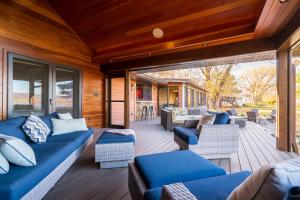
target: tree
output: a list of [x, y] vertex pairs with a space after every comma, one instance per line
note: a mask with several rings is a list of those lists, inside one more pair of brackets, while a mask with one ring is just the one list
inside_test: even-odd
[[258, 104], [262, 103], [263, 98], [271, 94], [270, 93], [270, 92], [275, 91], [276, 85], [276, 71], [275, 67], [261, 67], [259, 68], [255, 68], [245, 71], [241, 78], [241, 82], [246, 95], [251, 101], [254, 105], [258, 105]]
[[230, 64], [229, 65], [215, 66], [202, 67], [200, 69], [204, 77], [205, 86], [209, 93], [209, 106], [212, 107], [217, 110], [219, 109], [220, 103], [221, 98], [225, 96], [232, 96], [235, 94], [240, 93], [240, 92], [237, 87], [237, 83], [234, 76], [231, 74], [232, 68], [233, 70], [234, 65]]
[[235, 65], [229, 65], [207, 66], [203, 66], [195, 64], [186, 64], [189, 66], [182, 66], [186, 69], [165, 71], [152, 73], [148, 73], [148, 75], [153, 76], [157, 78], [171, 78], [190, 79], [200, 84], [200, 85], [204, 85], [208, 92], [208, 101], [209, 107], [218, 110], [219, 108], [221, 98], [225, 96], [229, 96], [230, 97], [241, 92], [237, 89], [237, 82], [235, 78], [231, 73]]

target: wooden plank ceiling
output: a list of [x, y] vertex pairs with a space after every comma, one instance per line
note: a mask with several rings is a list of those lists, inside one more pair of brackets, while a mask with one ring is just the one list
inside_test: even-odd
[[[85, 43], [89, 46], [93, 53], [94, 61], [101, 63], [106, 63], [145, 57], [212, 46], [237, 42], [272, 36], [278, 33], [300, 6], [300, 0], [290, 0], [285, 3], [280, 3], [279, 0], [88, 0], [73, 0], [71, 4], [69, 1], [53, 0], [47, 0], [52, 6], [66, 21]], [[152, 32], [154, 28], [159, 28], [163, 30], [164, 36], [159, 39], [153, 37]]]

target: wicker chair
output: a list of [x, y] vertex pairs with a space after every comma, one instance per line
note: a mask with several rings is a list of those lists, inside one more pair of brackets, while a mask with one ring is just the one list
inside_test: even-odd
[[249, 111], [248, 113], [247, 111], [247, 117], [248, 121], [252, 121], [256, 123], [257, 121], [257, 113], [253, 111]]
[[234, 153], [238, 151], [239, 130], [239, 126], [235, 124], [227, 124], [225, 125], [204, 125], [201, 130], [199, 137], [198, 143], [193, 145], [188, 144], [183, 140], [174, 134], [174, 141], [179, 145], [181, 150], [185, 150], [188, 149], [193, 151], [208, 159], [230, 158], [232, 153]]

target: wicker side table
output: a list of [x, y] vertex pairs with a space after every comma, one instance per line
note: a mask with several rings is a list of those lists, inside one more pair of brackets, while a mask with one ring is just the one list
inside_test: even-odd
[[100, 164], [100, 168], [109, 168], [128, 167], [128, 163], [134, 159], [134, 140], [132, 140], [132, 135], [131, 137], [119, 135], [111, 133], [104, 132], [99, 138], [95, 146], [95, 162], [99, 162]]

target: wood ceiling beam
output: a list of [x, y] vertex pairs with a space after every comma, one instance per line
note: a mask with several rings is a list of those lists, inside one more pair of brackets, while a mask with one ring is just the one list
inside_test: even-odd
[[246, 6], [254, 3], [258, 3], [261, 1], [259, 0], [242, 0], [244, 1], [239, 1], [232, 3], [230, 3], [207, 10], [201, 11], [191, 14], [180, 17], [175, 18], [158, 23], [152, 24], [126, 32], [126, 36], [131, 36], [138, 35], [143, 33], [150, 32], [155, 28], [159, 27], [160, 28], [164, 28], [170, 26], [175, 25], [179, 23], [184, 23], [184, 22], [193, 20], [223, 12], [225, 12], [234, 9], [244, 6]]
[[226, 44], [210, 47], [200, 49], [196, 49], [182, 52], [174, 52], [169, 54], [153, 56], [150, 56], [146, 58], [141, 58], [130, 60], [111, 63], [103, 64], [101, 66], [101, 71], [108, 73], [118, 71], [122, 71], [126, 69], [132, 70], [139, 69], [153, 68], [153, 66], [158, 66], [164, 64], [171, 64], [198, 60], [202, 60], [216, 58], [227, 57], [231, 56], [268, 51], [276, 50], [277, 46], [276, 39], [272, 38], [261, 39], [251, 40], [234, 43]]
[[110, 62], [110, 60], [118, 61], [123, 60], [127, 60], [136, 58], [141, 57], [147, 57], [150, 55], [154, 55], [165, 54], [175, 52], [180, 52], [188, 50], [203, 48], [210, 46], [215, 46], [217, 45], [253, 39], [253, 33], [254, 25], [245, 25], [212, 32], [207, 33], [196, 36], [157, 44], [151, 45], [139, 45], [140, 47], [132, 49], [124, 50], [124, 49], [119, 51], [114, 49], [109, 52], [98, 52], [93, 58], [94, 62], [102, 63], [105, 62]]
[[272, 36], [273, 35], [280, 30], [282, 30], [283, 26], [286, 25], [291, 18], [300, 7], [300, 0], [290, 0], [284, 3], [280, 3], [279, 0], [266, 0], [266, 2], [258, 21], [255, 30], [255, 38], [259, 38]]
[[187, 24], [182, 24], [181, 29], [174, 32], [175, 29], [165, 30], [172, 33], [171, 36], [169, 32], [166, 37], [159, 39], [154, 39], [152, 35], [145, 36], [145, 34], [137, 40], [132, 39], [132, 40], [124, 42], [120, 42], [113, 44], [109, 43], [102, 43], [101, 45], [97, 43], [93, 43], [92, 47], [94, 48], [96, 52], [110, 51], [113, 50], [118, 51], [135, 47], [140, 45], [143, 46], [153, 44], [163, 43], [181, 39], [185, 38], [189, 38], [193, 36], [198, 36], [212, 32], [223, 30], [231, 28], [238, 26], [253, 24], [256, 15], [250, 14], [251, 15], [239, 17], [241, 18], [232, 17], [221, 22], [220, 20], [211, 19], [209, 24], [203, 23], [209, 19], [204, 18], [191, 28], [185, 28]]

